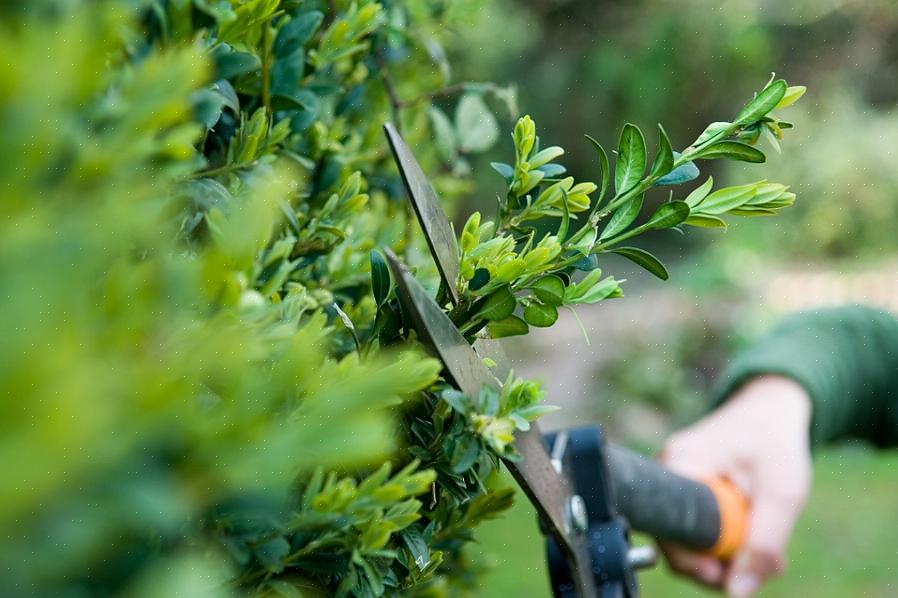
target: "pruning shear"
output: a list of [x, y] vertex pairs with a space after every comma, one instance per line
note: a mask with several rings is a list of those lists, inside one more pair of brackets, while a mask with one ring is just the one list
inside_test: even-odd
[[[553, 594], [562, 597], [630, 597], [638, 594], [634, 570], [654, 563], [654, 555], [645, 548], [630, 548], [629, 533], [631, 527], [661, 539], [726, 559], [737, 551], [746, 532], [747, 502], [733, 485], [722, 478], [697, 482], [671, 473], [656, 462], [606, 442], [601, 427], [596, 425], [564, 430], [544, 437], [535, 423], [526, 431], [517, 431], [514, 441], [521, 459], [504, 463], [536, 509], [547, 540], [547, 551]], [[485, 366], [482, 354], [488, 352], [495, 361], [508, 363], [495, 340], [479, 339], [473, 348], [448, 316], [392, 252], [385, 251], [403, 309], [423, 343], [437, 355], [452, 382], [467, 395], [476, 396], [484, 385], [500, 386], [497, 376]], [[413, 208], [440, 273], [442, 285], [453, 304], [458, 302], [456, 280], [460, 269], [455, 237], [435, 192], [404, 140], [392, 125], [385, 124], [386, 134]]]

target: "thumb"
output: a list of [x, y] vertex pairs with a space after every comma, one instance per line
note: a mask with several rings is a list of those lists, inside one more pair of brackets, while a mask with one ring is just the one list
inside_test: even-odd
[[753, 499], [751, 508], [748, 535], [745, 545], [735, 558], [728, 574], [725, 586], [728, 594], [735, 598], [745, 598], [754, 594], [765, 580], [782, 572], [785, 565], [785, 550], [803, 503], [801, 499], [791, 500], [775, 490], [771, 492], [758, 492]]

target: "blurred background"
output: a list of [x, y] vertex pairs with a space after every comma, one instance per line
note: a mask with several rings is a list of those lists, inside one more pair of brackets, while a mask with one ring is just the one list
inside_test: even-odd
[[[796, 206], [775, 219], [738, 220], [727, 232], [661, 233], [648, 241], [671, 267], [671, 281], [663, 283], [623, 262], [607, 262], [606, 271], [628, 279], [625, 298], [580, 311], [590, 342], [567, 312], [555, 327], [506, 344], [520, 374], [543, 380], [551, 403], [564, 408], [547, 419], [548, 427], [599, 421], [617, 440], [651, 453], [669, 433], [703, 413], [708, 389], [729, 357], [787, 313], [819, 306], [860, 302], [898, 311], [898, 9], [892, 0], [657, 1], [533, 0], [525, 2], [496, 1], [482, 5], [455, 51], [458, 78], [516, 82], [521, 112], [533, 115], [545, 143], [569, 150], [563, 161], [578, 181], [599, 176], [594, 156], [582, 134], [588, 133], [613, 148], [622, 122], [631, 121], [648, 131], [662, 121], [676, 146], [688, 143], [711, 121], [725, 119], [775, 72], [793, 84], [808, 85], [808, 95], [787, 115], [797, 125], [783, 144], [782, 155], [771, 151], [762, 176], [753, 167], [719, 163], [711, 173], [720, 184], [740, 184], [762, 177], [791, 185], [798, 196]], [[898, 551], [894, 523], [898, 514], [898, 458], [859, 445], [822, 450], [816, 457], [814, 492], [791, 547], [789, 573], [766, 588], [765, 596], [898, 596]], [[495, 572], [484, 580], [483, 595], [547, 596], [548, 591], [540, 537], [532, 511], [521, 496], [513, 514], [484, 528], [478, 557]], [[487, 164], [510, 154], [510, 142], [473, 164], [479, 194], [463, 203], [460, 210], [488, 209], [502, 182]], [[698, 587], [676, 579], [661, 566], [640, 576], [647, 596], [700, 595]]]

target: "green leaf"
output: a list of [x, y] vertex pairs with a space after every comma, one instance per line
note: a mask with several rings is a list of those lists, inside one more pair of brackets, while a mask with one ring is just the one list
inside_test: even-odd
[[787, 89], [783, 97], [773, 109], [783, 109], [793, 104], [805, 94], [808, 89], [804, 86], [789, 86]]
[[734, 120], [734, 123], [743, 126], [752, 124], [758, 121], [774, 109], [785, 96], [787, 89], [787, 85], [785, 81], [781, 79], [771, 83], [752, 100], [746, 104]]
[[662, 125], [659, 124], [659, 148], [654, 161], [650, 172], [650, 176], [659, 178], [671, 172], [673, 168], [674, 159], [673, 152], [670, 141]]
[[[688, 161], [674, 169], [670, 172], [656, 181], [652, 186], [679, 185], [694, 180], [701, 174], [696, 164], [692, 161]], [[682, 155], [674, 150], [673, 154], [675, 161]]]
[[493, 321], [498, 320], [502, 320], [512, 315], [516, 306], [516, 298], [512, 293], [509, 286], [505, 285], [489, 295], [481, 308], [476, 315], [477, 318]]
[[644, 195], [640, 195], [629, 200], [615, 211], [599, 237], [599, 241], [612, 237], [621, 232], [631, 225], [638, 216], [642, 208], [643, 200]]
[[639, 128], [629, 123], [624, 126], [620, 137], [615, 172], [615, 189], [618, 196], [635, 186], [642, 178], [645, 172], [646, 164], [646, 146], [644, 138]]
[[696, 157], [698, 159], [715, 159], [724, 158], [753, 163], [762, 163], [766, 161], [764, 153], [748, 144], [737, 141], [722, 141], [710, 145], [700, 151]]
[[490, 336], [496, 339], [500, 338], [527, 334], [529, 330], [527, 323], [523, 319], [513, 315], [505, 319], [491, 322], [487, 325], [487, 330]]
[[488, 269], [484, 268], [477, 268], [475, 271], [473, 276], [468, 285], [470, 289], [475, 291], [480, 289], [488, 283], [490, 279], [490, 274]]
[[730, 128], [734, 124], [729, 122], [724, 121], [722, 122], [716, 122], [709, 124], [696, 140], [691, 144], [695, 147], [702, 145], [722, 132], [723, 132]]
[[514, 168], [510, 165], [503, 163], [495, 162], [491, 162], [490, 165], [495, 171], [505, 178], [506, 184], [510, 184], [512, 182], [514, 175]]
[[411, 526], [398, 533], [411, 554], [417, 567], [422, 572], [431, 561], [431, 556], [428, 544], [419, 530], [416, 526]]
[[222, 43], [215, 46], [211, 52], [211, 56], [215, 66], [215, 79], [230, 79], [245, 73], [257, 71], [261, 68], [261, 60], [253, 54], [235, 51], [227, 44]]
[[759, 182], [746, 185], [729, 187], [718, 190], [706, 197], [698, 206], [698, 211], [705, 214], [709, 214], [713, 215], [722, 214], [739, 207], [746, 203], [755, 196]]
[[545, 304], [537, 302], [532, 302], [524, 308], [524, 318], [527, 323], [533, 326], [540, 327], [548, 327], [554, 324], [558, 318], [558, 313], [557, 308], [553, 305]]
[[475, 436], [465, 435], [457, 441], [450, 461], [450, 465], [453, 472], [458, 474], [466, 472], [473, 466], [480, 454], [480, 446], [478, 441]]
[[312, 10], [301, 14], [291, 19], [286, 25], [282, 26], [279, 30], [273, 47], [275, 55], [279, 57], [290, 54], [304, 45], [319, 27], [324, 17], [321, 12]]
[[253, 550], [254, 554], [259, 562], [267, 572], [278, 573], [284, 570], [284, 559], [290, 552], [291, 548], [289, 543], [284, 537], [277, 537], [256, 546]]
[[699, 213], [697, 214], [691, 214], [683, 224], [704, 228], [721, 228], [726, 229], [727, 225], [725, 221], [718, 217]]
[[515, 413], [526, 420], [532, 421], [549, 413], [556, 412], [560, 409], [558, 406], [536, 404], [538, 405], [533, 405], [517, 410]]
[[608, 155], [603, 147], [597, 140], [587, 134], [586, 137], [596, 150], [598, 156], [600, 169], [600, 177], [599, 192], [595, 200], [595, 206], [598, 207], [601, 203], [608, 189], [610, 181], [610, 168]]
[[548, 275], [539, 279], [530, 287], [536, 297], [542, 302], [557, 306], [563, 304], [565, 285], [561, 278], [555, 275]]
[[713, 186], [713, 177], [709, 177], [704, 184], [698, 187], [689, 194], [684, 201], [691, 208], [699, 204], [710, 192]]
[[609, 250], [626, 258], [640, 266], [662, 280], [667, 280], [669, 276], [668, 272], [663, 264], [652, 254], [642, 249], [634, 247], [622, 247]]
[[470, 400], [468, 396], [459, 390], [449, 388], [442, 391], [439, 396], [444, 401], [455, 411], [464, 415], [466, 415], [470, 412], [471, 406]]
[[443, 162], [448, 163], [454, 162], [457, 157], [458, 147], [455, 131], [451, 122], [446, 114], [438, 108], [432, 106], [428, 112], [432, 125], [435, 143], [438, 152]]
[[556, 235], [558, 242], [563, 244], [567, 238], [570, 222], [570, 213], [568, 201], [568, 194], [562, 187], [561, 191], [562, 195], [562, 216], [560, 225]]
[[645, 225], [647, 228], [657, 230], [670, 228], [679, 225], [687, 219], [690, 213], [690, 206], [683, 201], [671, 201], [661, 205], [651, 217]]
[[620, 291], [619, 282], [612, 278], [611, 276], [594, 284], [582, 292], [578, 291], [575, 296], [570, 299], [566, 297], [565, 304], [593, 304], [613, 296], [620, 296]]
[[462, 152], [481, 152], [487, 150], [495, 143], [499, 136], [499, 127], [495, 117], [483, 100], [480, 94], [469, 94], [463, 96], [459, 102], [455, 116], [455, 124]]
[[386, 301], [390, 291], [391, 285], [391, 280], [387, 263], [381, 254], [373, 249], [370, 253], [371, 281], [373, 294], [377, 305], [379, 307]]

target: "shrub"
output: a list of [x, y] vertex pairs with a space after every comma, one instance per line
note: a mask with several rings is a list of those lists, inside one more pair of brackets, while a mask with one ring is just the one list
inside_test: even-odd
[[[435, 272], [409, 218], [380, 128], [385, 119], [396, 119], [430, 165], [443, 167], [439, 190], [452, 197], [465, 189], [466, 156], [492, 147], [500, 127], [486, 99], [515, 113], [514, 90], [490, 84], [450, 84], [441, 35], [470, 9], [469, 3], [300, 2], [288, 0], [44, 0], [4, 8], [0, 46], [11, 59], [0, 66], [0, 107], [5, 149], [0, 175], [3, 190], [0, 277], [7, 292], [2, 320], [2, 459], [8, 470], [0, 498], [4, 594], [153, 594], [384, 595], [402, 590], [440, 593], [470, 578], [463, 551], [475, 525], [509, 507], [512, 492], [486, 483], [502, 457], [514, 458], [513, 433], [544, 412], [538, 384], [511, 378], [500, 392], [465, 398], [439, 380], [440, 364], [422, 354], [402, 321], [374, 248], [390, 245], [433, 281]], [[717, 123], [680, 155], [664, 135], [648, 175], [645, 141], [636, 126], [624, 127], [613, 176], [600, 145], [600, 184], [562, 179], [561, 148], [541, 148], [531, 119], [522, 117], [514, 128], [515, 165], [495, 165], [509, 185], [496, 222], [469, 219], [462, 232], [461, 303], [451, 314], [469, 336], [486, 327], [497, 337], [553, 323], [559, 306], [594, 303], [620, 294], [619, 282], [596, 269], [600, 254], [614, 250], [666, 278], [658, 258], [618, 243], [646, 230], [686, 225], [723, 226], [722, 214], [772, 213], [794, 199], [784, 186], [762, 183], [711, 192], [711, 181], [634, 227], [646, 187], [687, 181], [699, 174], [693, 159], [725, 157], [761, 162], [761, 151], [741, 142], [787, 126], [767, 114], [797, 90], [775, 80], [731, 123]], [[531, 224], [546, 217], [560, 220], [555, 233], [538, 238]], [[452, 119], [430, 99], [445, 95], [456, 105]], [[601, 203], [613, 178], [613, 199]]]

